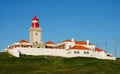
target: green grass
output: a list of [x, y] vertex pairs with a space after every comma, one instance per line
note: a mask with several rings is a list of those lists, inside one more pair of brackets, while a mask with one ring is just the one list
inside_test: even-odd
[[120, 74], [120, 61], [101, 60], [97, 59], [89, 58], [65, 58], [59, 57], [43, 56], [26, 56], [24, 55], [19, 58], [17, 58], [5, 53], [0, 53], [0, 74]]

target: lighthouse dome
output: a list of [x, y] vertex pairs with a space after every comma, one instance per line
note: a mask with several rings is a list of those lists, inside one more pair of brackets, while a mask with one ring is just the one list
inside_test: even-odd
[[31, 20], [38, 20], [39, 22], [39, 20], [35, 15], [34, 18]]
[[35, 15], [34, 18], [32, 20], [32, 28], [38, 28], [39, 26], [39, 20]]

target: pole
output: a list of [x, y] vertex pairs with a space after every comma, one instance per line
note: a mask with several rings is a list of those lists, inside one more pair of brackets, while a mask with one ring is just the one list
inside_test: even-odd
[[115, 58], [117, 58], [116, 55], [117, 55], [116, 51], [117, 53], [117, 40], [115, 39], [114, 45], [115, 51], [114, 52]]
[[106, 52], [107, 52], [108, 46], [107, 45], [108, 45], [106, 41]]

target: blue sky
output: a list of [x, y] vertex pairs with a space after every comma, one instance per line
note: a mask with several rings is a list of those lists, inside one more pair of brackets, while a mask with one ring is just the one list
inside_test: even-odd
[[[12, 43], [16, 42], [22, 39], [25, 39], [29, 41], [29, 29], [31, 26], [32, 18], [36, 15], [40, 20], [40, 26], [43, 30], [43, 42], [49, 41], [50, 40], [55, 42], [59, 42], [64, 40], [67, 39], [75, 38], [76, 40], [80, 40], [84, 41], [88, 39], [89, 39], [91, 43], [96, 44], [100, 47], [104, 49], [105, 49], [105, 44], [107, 41], [108, 45], [108, 52], [112, 52], [113, 54], [114, 48], [114, 39], [116, 38], [118, 42], [117, 43], [117, 48], [120, 49], [120, 42], [119, 44], [120, 36], [120, 29], [119, 31], [120, 25], [120, 0], [0, 0], [0, 50], [4, 49], [6, 47]], [[119, 54], [118, 52], [118, 56], [120, 56]]]

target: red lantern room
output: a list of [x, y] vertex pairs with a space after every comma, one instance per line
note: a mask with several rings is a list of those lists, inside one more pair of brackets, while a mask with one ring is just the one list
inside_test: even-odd
[[32, 28], [38, 28], [39, 26], [39, 20], [35, 15], [34, 18], [32, 20]]

